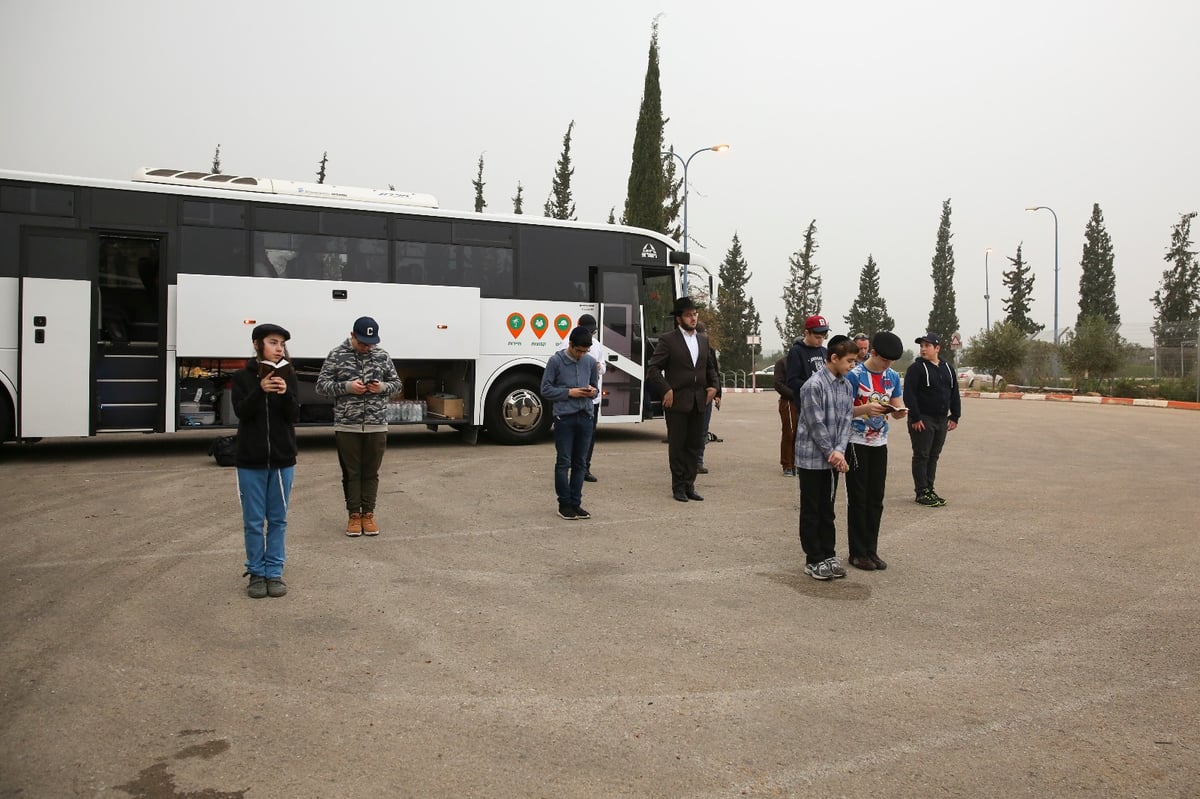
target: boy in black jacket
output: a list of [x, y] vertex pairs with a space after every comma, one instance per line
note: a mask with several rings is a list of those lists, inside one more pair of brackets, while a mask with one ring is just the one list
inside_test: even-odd
[[247, 591], [250, 598], [281, 597], [288, 589], [282, 579], [288, 506], [297, 454], [295, 427], [299, 411], [297, 384], [294, 369], [287, 363], [285, 342], [291, 337], [286, 329], [274, 324], [260, 324], [253, 329], [252, 338], [257, 357], [247, 362], [246, 368], [234, 374], [232, 385], [233, 406], [238, 418], [237, 463], [238, 490], [242, 508], [246, 557], [246, 576], [250, 578]]
[[942, 507], [947, 501], [933, 491], [937, 465], [947, 432], [956, 429], [960, 417], [961, 403], [957, 379], [950, 364], [939, 359], [940, 339], [936, 333], [928, 332], [916, 341], [920, 348], [920, 355], [906, 371], [903, 390], [904, 404], [909, 410], [908, 429], [912, 446], [912, 473], [917, 504], [930, 507]]

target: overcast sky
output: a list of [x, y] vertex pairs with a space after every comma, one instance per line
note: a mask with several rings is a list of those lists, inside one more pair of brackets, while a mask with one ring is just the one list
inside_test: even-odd
[[311, 181], [323, 151], [329, 152], [328, 183], [431, 192], [445, 208], [472, 209], [477, 158], [484, 153], [487, 210], [510, 213], [518, 180], [525, 186], [526, 212], [541, 212], [568, 124], [574, 119], [572, 187], [579, 219], [604, 222], [611, 207], [622, 213], [653, 17], [660, 14], [661, 83], [667, 142], [683, 153], [727, 141], [729, 152], [700, 154], [691, 162], [689, 224], [696, 252], [718, 265], [737, 232], [753, 275], [748, 289], [762, 315], [766, 349], [774, 345], [789, 257], [800, 247], [807, 222], [816, 219], [825, 314], [840, 333], [869, 253], [879, 262], [883, 296], [906, 341], [922, 333], [932, 301], [931, 265], [942, 201], [951, 198], [958, 313], [964, 340], [985, 327], [985, 250], [988, 246], [992, 322], [1004, 317], [1001, 274], [1020, 242], [1037, 276], [1032, 316], [1050, 331], [1053, 312], [1054, 219], [1025, 206], [1050, 205], [1059, 215], [1059, 327], [1075, 322], [1083, 233], [1094, 202], [1100, 204], [1114, 247], [1123, 336], [1146, 344], [1172, 226], [1182, 213], [1200, 209], [1200, 5], [1193, 0], [1079, 1], [797, 3], [610, 0], [604, 3], [538, 2], [224, 2], [0, 0], [0, 169], [125, 179], [138, 167], [208, 168], [218, 142], [225, 172]]

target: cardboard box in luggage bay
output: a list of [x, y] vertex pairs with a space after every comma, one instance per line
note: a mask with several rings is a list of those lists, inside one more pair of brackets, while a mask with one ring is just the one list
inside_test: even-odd
[[428, 415], [452, 419], [464, 419], [464, 404], [462, 399], [452, 395], [434, 393], [426, 397]]

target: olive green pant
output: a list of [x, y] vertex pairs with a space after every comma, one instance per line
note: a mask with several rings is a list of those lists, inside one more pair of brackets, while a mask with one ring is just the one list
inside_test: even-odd
[[387, 443], [387, 432], [364, 433], [335, 431], [335, 439], [343, 480], [343, 487], [347, 511], [351, 513], [374, 513], [378, 492], [380, 468]]

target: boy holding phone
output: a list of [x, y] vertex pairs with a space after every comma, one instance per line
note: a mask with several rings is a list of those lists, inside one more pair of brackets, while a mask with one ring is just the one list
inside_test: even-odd
[[882, 517], [887, 471], [888, 414], [901, 419], [907, 412], [903, 405], [900, 377], [891, 364], [903, 355], [903, 343], [893, 332], [875, 333], [867, 359], [855, 365], [847, 377], [854, 390], [854, 416], [847, 456], [849, 470], [847, 474], [849, 563], [853, 566], [866, 571], [887, 569], [887, 564], [877, 554], [878, 537]]
[[378, 535], [380, 531], [375, 516], [380, 469], [387, 442], [387, 396], [402, 391], [402, 382], [388, 353], [378, 346], [380, 341], [378, 322], [370, 317], [361, 317], [355, 321], [348, 339], [330, 352], [317, 378], [316, 390], [319, 395], [334, 397], [334, 429], [348, 518], [345, 534], [351, 537]]

